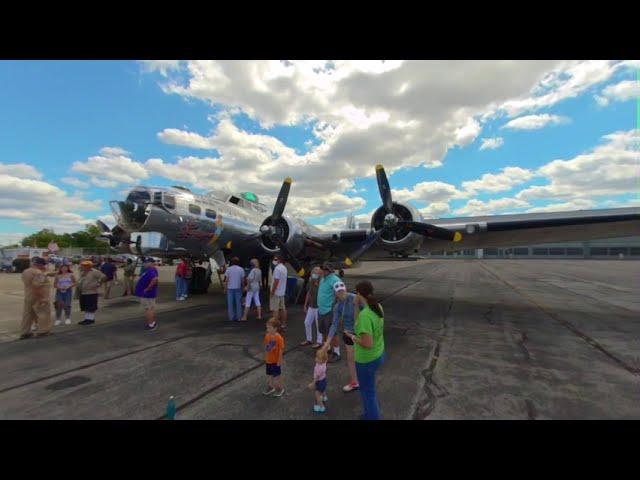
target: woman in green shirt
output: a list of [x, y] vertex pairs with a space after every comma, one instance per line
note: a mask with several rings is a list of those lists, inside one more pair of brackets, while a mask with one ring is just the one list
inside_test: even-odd
[[355, 333], [344, 333], [354, 341], [356, 369], [364, 413], [362, 418], [366, 420], [378, 420], [380, 416], [375, 387], [375, 377], [378, 369], [384, 361], [384, 338], [383, 334], [384, 322], [382, 308], [373, 295], [373, 287], [370, 281], [362, 281], [356, 285], [357, 297], [355, 301], [367, 306], [359, 312], [356, 320]]

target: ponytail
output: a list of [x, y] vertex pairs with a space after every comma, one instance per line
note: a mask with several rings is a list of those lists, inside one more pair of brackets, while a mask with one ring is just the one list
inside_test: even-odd
[[373, 287], [370, 281], [362, 281], [357, 284], [355, 289], [366, 301], [370, 309], [380, 317], [383, 318], [383, 313], [381, 308], [377, 300], [373, 295]]
[[374, 312], [381, 318], [383, 318], [383, 313], [381, 308], [378, 302], [374, 296], [370, 294], [366, 297], [365, 297], [368, 305], [370, 309]]

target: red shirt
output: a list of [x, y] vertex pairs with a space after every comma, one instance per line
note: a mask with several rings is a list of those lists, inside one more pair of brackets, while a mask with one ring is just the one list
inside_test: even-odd
[[183, 277], [185, 277], [187, 272], [187, 267], [186, 263], [182, 262], [177, 266], [176, 271], [176, 276]]

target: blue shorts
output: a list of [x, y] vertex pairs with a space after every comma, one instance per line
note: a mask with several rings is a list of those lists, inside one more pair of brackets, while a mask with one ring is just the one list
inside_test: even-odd
[[325, 378], [321, 380], [315, 382], [315, 390], [321, 393], [323, 393], [326, 391], [327, 385], [327, 378]]
[[279, 365], [275, 364], [271, 364], [267, 363], [266, 366], [266, 375], [276, 377], [281, 375], [281, 368]]

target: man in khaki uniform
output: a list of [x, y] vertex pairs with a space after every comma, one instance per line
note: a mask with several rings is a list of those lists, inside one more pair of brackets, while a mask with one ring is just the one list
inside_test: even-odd
[[24, 305], [20, 339], [25, 339], [33, 336], [31, 329], [32, 324], [35, 322], [37, 326], [37, 337], [48, 335], [52, 327], [50, 300], [50, 283], [46, 271], [46, 261], [39, 257], [34, 257], [32, 261], [32, 266], [22, 273], [22, 279], [24, 286]]
[[80, 305], [80, 309], [84, 314], [84, 319], [77, 323], [84, 326], [95, 324], [95, 313], [98, 309], [98, 288], [107, 280], [107, 276], [98, 270], [94, 269], [92, 261], [84, 261], [80, 263], [80, 273], [76, 289], [76, 296], [79, 300]]

